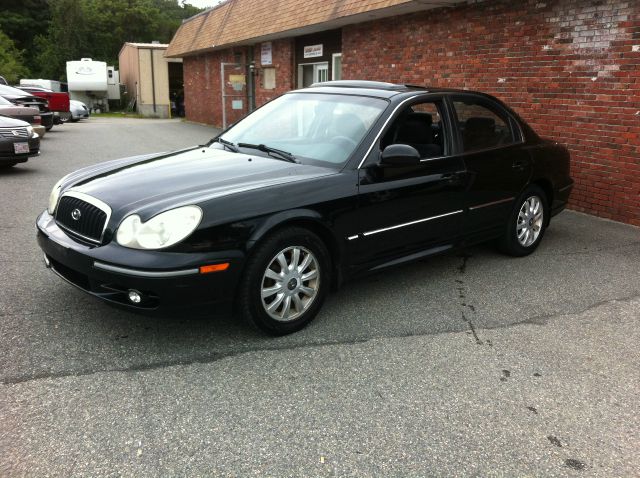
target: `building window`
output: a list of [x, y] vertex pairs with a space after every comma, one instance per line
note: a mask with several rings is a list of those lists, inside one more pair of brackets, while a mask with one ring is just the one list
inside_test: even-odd
[[342, 53], [336, 53], [332, 55], [332, 80], [342, 80]]

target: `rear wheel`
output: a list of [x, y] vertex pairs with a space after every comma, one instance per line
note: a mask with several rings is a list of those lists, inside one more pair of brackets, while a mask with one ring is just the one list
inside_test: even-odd
[[543, 190], [535, 185], [530, 185], [516, 201], [514, 208], [511, 214], [504, 234], [500, 242], [500, 246], [502, 251], [510, 255], [517, 256], [524, 256], [533, 252], [539, 245], [543, 237], [548, 221], [548, 212], [547, 199]]
[[320, 309], [330, 285], [330, 261], [327, 249], [318, 236], [303, 228], [292, 227], [275, 232], [262, 243], [248, 261], [239, 292], [239, 309], [243, 317], [265, 332], [274, 335], [284, 335], [300, 330], [314, 318]]

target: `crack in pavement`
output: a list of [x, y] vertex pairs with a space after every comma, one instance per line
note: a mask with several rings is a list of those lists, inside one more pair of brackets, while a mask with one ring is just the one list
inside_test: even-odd
[[188, 360], [182, 360], [180, 359], [156, 362], [128, 367], [119, 367], [99, 369], [86, 369], [73, 372], [65, 371], [50, 373], [38, 373], [20, 376], [12, 378], [4, 378], [0, 380], [0, 385], [12, 385], [39, 380], [54, 378], [78, 377], [104, 373], [118, 372], [131, 373], [160, 369], [177, 366], [185, 366], [199, 364], [209, 364], [223, 359], [247, 354], [255, 352], [270, 351], [284, 351], [308, 348], [318, 348], [337, 345], [353, 345], [365, 343], [378, 337], [372, 337], [343, 342], [339, 341], [322, 342], [302, 344], [288, 345], [277, 347], [258, 347], [239, 350], [198, 355]]
[[[36, 373], [0, 379], [0, 385], [14, 385], [39, 380], [87, 376], [103, 373], [119, 372], [134, 373], [177, 366], [186, 366], [200, 364], [209, 364], [220, 360], [257, 352], [283, 351], [334, 346], [339, 345], [357, 345], [377, 340], [384, 339], [417, 338], [459, 333], [464, 331], [444, 331], [435, 333], [413, 333], [390, 335], [375, 335], [344, 341], [337, 341], [317, 342], [269, 347], [270, 346], [255, 347], [239, 350], [206, 354], [201, 354], [187, 360], [181, 359], [162, 361], [126, 367], [120, 367], [97, 369], [83, 369], [76, 371], [63, 371], [51, 373]], [[583, 314], [588, 311], [604, 305], [616, 302], [629, 302], [640, 298], [640, 293], [636, 294], [597, 302], [577, 311], [569, 312], [561, 312], [544, 316], [547, 321], [543, 324], [526, 319], [520, 322], [492, 327], [484, 327], [480, 330], [494, 330], [524, 325], [546, 325], [549, 319]], [[477, 334], [477, 329], [476, 334], [481, 344], [494, 345], [488, 340], [482, 341]]]
[[[483, 345], [484, 343], [479, 337], [473, 322], [465, 313], [465, 309], [468, 309], [474, 315], [476, 310], [475, 306], [465, 303], [466, 296], [464, 292], [464, 281], [460, 279], [455, 279], [455, 281], [458, 285], [457, 289], [461, 307], [462, 307], [461, 316], [462, 320], [467, 323], [477, 345]], [[473, 256], [464, 250], [457, 256], [463, 260], [457, 270], [460, 275], [464, 275], [466, 271], [468, 260]]]

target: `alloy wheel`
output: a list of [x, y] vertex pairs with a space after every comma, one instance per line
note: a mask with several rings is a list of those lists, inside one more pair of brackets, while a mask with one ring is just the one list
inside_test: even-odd
[[536, 242], [541, 232], [543, 225], [543, 206], [542, 201], [539, 196], [534, 195], [525, 200], [521, 207], [518, 215], [516, 229], [518, 242], [524, 247], [529, 247]]
[[311, 251], [301, 246], [291, 246], [282, 250], [273, 257], [266, 269], [261, 282], [261, 297], [264, 310], [272, 318], [281, 322], [288, 322], [299, 318], [310, 306], [318, 294], [320, 283], [320, 271], [317, 259]]

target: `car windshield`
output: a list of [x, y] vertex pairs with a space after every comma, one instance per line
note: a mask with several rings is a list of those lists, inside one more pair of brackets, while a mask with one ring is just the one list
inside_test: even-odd
[[0, 97], [0, 105], [3, 106], [13, 106], [13, 103], [12, 103], [1, 96]]
[[298, 162], [339, 168], [344, 165], [374, 123], [389, 104], [386, 100], [361, 96], [308, 93], [291, 93], [283, 96], [267, 104], [239, 122], [221, 136], [219, 141], [210, 146], [221, 149], [225, 147], [234, 150], [238, 145], [240, 150], [248, 146], [247, 152], [269, 155], [283, 160], [283, 155], [267, 151], [274, 148], [289, 153]]

